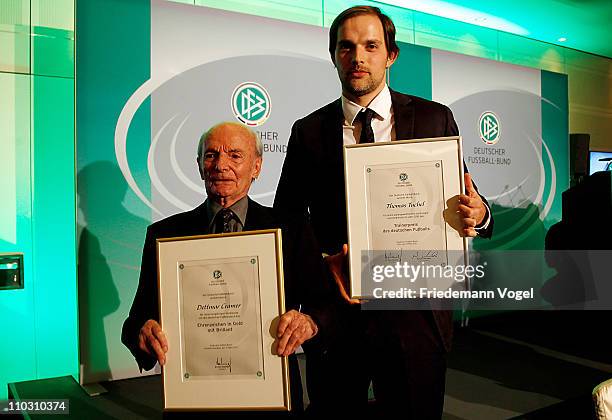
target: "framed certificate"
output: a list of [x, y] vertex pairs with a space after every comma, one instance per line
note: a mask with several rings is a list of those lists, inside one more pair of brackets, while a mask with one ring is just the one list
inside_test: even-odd
[[284, 312], [284, 301], [281, 234], [279, 229], [163, 239], [157, 241], [160, 313], [161, 325], [168, 340], [166, 363], [163, 370], [164, 410], [290, 410], [290, 394], [287, 358], [275, 355], [276, 328], [279, 316]]
[[403, 263], [446, 267], [450, 265], [467, 264], [467, 242], [459, 233], [463, 222], [457, 212], [458, 197], [464, 190], [463, 163], [461, 137], [436, 138], [350, 145], [344, 146], [345, 178], [349, 251], [349, 266], [351, 297], [362, 299], [371, 298], [371, 277], [366, 278], [374, 265], [381, 266]]

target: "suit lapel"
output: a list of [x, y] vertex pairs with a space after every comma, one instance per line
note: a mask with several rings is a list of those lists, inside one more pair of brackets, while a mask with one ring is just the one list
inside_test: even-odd
[[415, 115], [413, 102], [409, 96], [403, 95], [391, 90], [392, 104], [394, 116], [396, 140], [414, 139], [414, 135]]
[[245, 222], [243, 230], [245, 231], [254, 230], [266, 229], [275, 227], [274, 218], [270, 209], [263, 206], [252, 200], [248, 197], [248, 208]]
[[208, 231], [209, 221], [208, 214], [206, 210], [206, 201], [191, 211], [191, 217], [185, 220], [187, 221], [185, 229], [193, 232], [193, 234], [198, 235], [212, 233]]
[[326, 138], [322, 139], [324, 155], [331, 158], [333, 162], [343, 162], [343, 128], [344, 118], [342, 110], [341, 100], [339, 97], [337, 100], [331, 103], [329, 111], [325, 114], [325, 118], [322, 124], [323, 132]]

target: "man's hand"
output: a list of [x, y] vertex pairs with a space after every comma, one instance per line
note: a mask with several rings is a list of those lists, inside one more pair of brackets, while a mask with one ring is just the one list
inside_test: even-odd
[[317, 334], [318, 328], [310, 316], [294, 310], [290, 310], [281, 316], [277, 330], [277, 336], [278, 340], [277, 351], [277, 356], [288, 356], [294, 352], [300, 345]]
[[338, 288], [338, 290], [343, 299], [350, 304], [359, 304], [361, 300], [355, 299], [351, 299], [347, 292], [348, 288], [348, 280], [345, 274], [347, 270], [346, 271], [348, 248], [348, 244], [343, 244], [342, 251], [336, 254], [325, 257], [325, 260], [333, 277]]
[[165, 354], [168, 350], [168, 345], [166, 337], [157, 321], [150, 319], [149, 318], [141, 328], [139, 332], [139, 348], [150, 355], [154, 355], [162, 366], [165, 364], [166, 358]]
[[476, 191], [474, 187], [469, 173], [465, 173], [464, 176], [465, 179], [466, 193], [459, 196], [460, 203], [458, 208], [463, 220], [463, 236], [473, 237], [478, 236], [474, 226], [481, 224], [486, 214], [486, 208], [480, 196]]

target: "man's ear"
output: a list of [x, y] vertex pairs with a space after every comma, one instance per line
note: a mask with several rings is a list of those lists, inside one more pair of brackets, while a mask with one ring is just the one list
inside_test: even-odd
[[390, 68], [393, 63], [394, 63], [398, 56], [398, 53], [396, 52], [390, 52], [388, 56], [386, 66], [387, 69]]
[[255, 160], [255, 166], [253, 175], [253, 179], [257, 179], [259, 176], [261, 171], [262, 165], [262, 157], [257, 157]]
[[200, 159], [196, 158], [196, 160], [201, 179], [204, 180], [204, 172], [201, 164]]

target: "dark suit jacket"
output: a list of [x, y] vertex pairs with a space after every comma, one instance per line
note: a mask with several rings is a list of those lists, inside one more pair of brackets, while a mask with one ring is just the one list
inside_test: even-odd
[[[299, 219], [280, 216], [270, 208], [261, 205], [249, 199], [247, 214], [243, 231], [274, 228], [282, 228], [284, 281], [286, 310], [302, 308], [302, 312], [310, 314], [319, 327], [319, 333], [304, 347], [320, 345], [324, 341], [325, 331], [329, 331], [332, 317], [329, 302], [333, 296], [331, 290], [326, 285], [330, 284], [329, 280], [323, 278], [324, 274], [317, 243], [308, 224]], [[141, 369], [150, 370], [156, 363], [156, 359], [139, 349], [138, 344], [139, 330], [148, 319], [159, 320], [157, 277], [156, 240], [162, 238], [208, 234], [209, 221], [204, 203], [193, 210], [171, 216], [148, 226], [143, 251], [139, 285], [128, 317], [124, 323], [122, 331], [122, 342], [130, 349]]]
[[[309, 216], [316, 236], [324, 252], [331, 254], [339, 252], [343, 243], [347, 242], [345, 193], [343, 161], [343, 125], [344, 119], [340, 98], [335, 101], [317, 110], [294, 123], [280, 180], [276, 193], [274, 208], [279, 210], [302, 214]], [[396, 138], [401, 140], [408, 139], [453, 136], [458, 135], [458, 127], [449, 108], [441, 104], [420, 98], [391, 91]], [[452, 313], [448, 311], [434, 311], [434, 318], [445, 348], [449, 350], [452, 336]], [[484, 237], [488, 237], [492, 234], [493, 224], [492, 219], [487, 229], [479, 234]]]

